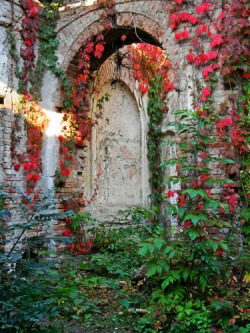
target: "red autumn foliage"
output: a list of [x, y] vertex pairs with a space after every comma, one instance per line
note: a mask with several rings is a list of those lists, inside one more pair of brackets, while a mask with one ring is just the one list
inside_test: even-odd
[[169, 192], [168, 190], [167, 196], [168, 194], [168, 198], [174, 197], [175, 193], [174, 192], [170, 190]]
[[211, 88], [212, 87], [208, 86], [204, 88], [204, 90], [203, 88], [201, 92], [203, 96], [201, 97], [201, 101], [206, 101], [208, 96], [211, 95]]
[[68, 229], [64, 229], [66, 230], [63, 230], [63, 235], [66, 237], [72, 237], [73, 235], [72, 231]]
[[202, 14], [209, 11], [211, 6], [212, 6], [212, 3], [203, 3], [203, 4], [196, 6], [196, 13], [198, 14]]
[[178, 198], [178, 206], [182, 207], [183, 206], [185, 205], [186, 201], [185, 196], [181, 195], [179, 195]]
[[[29, 81], [29, 74], [34, 67], [35, 56], [34, 47], [36, 40], [36, 35], [38, 31], [39, 24], [37, 15], [40, 10], [40, 6], [39, 3], [33, 0], [22, 0], [21, 5], [25, 12], [25, 16], [22, 23], [22, 28], [21, 35], [23, 39], [25, 47], [20, 49], [20, 54], [23, 60], [22, 76], [23, 82], [27, 85]], [[26, 100], [30, 100], [28, 93], [24, 93]]]
[[222, 44], [223, 43], [223, 39], [221, 35], [217, 34], [213, 35], [212, 34], [212, 39], [210, 43], [210, 47], [213, 48]]
[[134, 63], [133, 68], [135, 69], [134, 74], [134, 78], [139, 81], [139, 89], [143, 95], [148, 92], [150, 80], [155, 80], [155, 73], [161, 73], [164, 79], [163, 82], [163, 92], [166, 93], [174, 89], [173, 83], [169, 81], [168, 75], [170, 64], [165, 52], [161, 49], [153, 45], [140, 43], [141, 44], [133, 44], [132, 48], [130, 49], [130, 53]]
[[184, 228], [185, 229], [192, 226], [193, 225], [191, 221], [186, 221], [188, 222], [185, 222], [183, 226]]
[[187, 30], [185, 30], [181, 32], [177, 32], [175, 35], [175, 39], [178, 41], [180, 41], [188, 38], [190, 34], [191, 33]]
[[17, 164], [14, 165], [14, 169], [15, 171], [19, 171], [19, 170], [21, 166], [18, 162]]
[[95, 57], [100, 59], [102, 56], [104, 49], [104, 43], [100, 43], [96, 45], [94, 55]]

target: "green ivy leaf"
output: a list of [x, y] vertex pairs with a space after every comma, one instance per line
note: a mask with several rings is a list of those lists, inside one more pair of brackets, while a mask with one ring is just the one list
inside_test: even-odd
[[174, 250], [172, 250], [169, 254], [169, 259], [173, 258], [177, 252]]
[[220, 244], [216, 242], [212, 242], [211, 247], [212, 245], [213, 250], [216, 251], [218, 249], [219, 245]]
[[163, 253], [163, 254], [167, 254], [174, 248], [171, 246], [166, 246], [168, 247], [164, 248]]
[[196, 225], [200, 221], [208, 221], [208, 219], [204, 213], [198, 214], [197, 215], [192, 213], [190, 213], [185, 216], [184, 221], [191, 220], [192, 223]]
[[192, 242], [199, 234], [197, 231], [193, 230], [189, 230], [188, 235], [190, 238]]
[[201, 274], [199, 279], [202, 287], [203, 292], [204, 291], [207, 285], [207, 281], [204, 275], [202, 274]]
[[191, 198], [193, 198], [199, 195], [202, 197], [208, 197], [208, 195], [205, 191], [201, 189], [196, 189], [190, 188], [185, 190], [184, 189], [183, 194], [189, 194]]
[[140, 243], [141, 249], [139, 249], [138, 254], [141, 255], [146, 255], [149, 249], [148, 246], [150, 245], [147, 243], [142, 243], [141, 245]]
[[183, 216], [185, 212], [185, 208], [183, 207], [178, 207], [178, 210], [177, 208], [179, 216], [182, 217]]
[[214, 210], [216, 210], [218, 208], [219, 204], [219, 202], [210, 198], [208, 198], [204, 200], [204, 206], [206, 209], [210, 207]]
[[170, 283], [168, 278], [166, 279], [165, 279], [161, 285], [161, 286], [164, 291], [169, 284]]
[[250, 207], [243, 207], [241, 215], [245, 220], [246, 221], [248, 222], [250, 218]]
[[124, 306], [126, 309], [129, 309], [130, 306], [130, 302], [125, 298], [120, 300], [119, 301], [120, 305]]
[[158, 266], [153, 266], [149, 268], [147, 272], [147, 276], [150, 277], [156, 274]]
[[155, 246], [159, 251], [165, 242], [163, 239], [155, 239], [154, 242]]
[[226, 213], [229, 213], [229, 209], [228, 205], [220, 202], [219, 205], [224, 209]]

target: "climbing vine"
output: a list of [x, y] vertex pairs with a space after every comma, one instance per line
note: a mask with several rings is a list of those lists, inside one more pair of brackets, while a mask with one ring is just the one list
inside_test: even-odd
[[[85, 140], [89, 141], [91, 137], [91, 132], [94, 125], [93, 121], [88, 117], [89, 107], [89, 91], [92, 78], [92, 74], [90, 70], [90, 64], [91, 56], [100, 59], [104, 51], [105, 42], [103, 33], [98, 34], [100, 35], [90, 37], [88, 40], [84, 42], [78, 53], [78, 74], [73, 85], [68, 89], [64, 89], [66, 98], [64, 98], [63, 104], [66, 109], [63, 116], [63, 121], [61, 135], [59, 136], [60, 150], [61, 155], [60, 166], [56, 172], [56, 185], [63, 184], [70, 173], [69, 165], [72, 158], [67, 155], [65, 160], [62, 155], [73, 145], [77, 147], [84, 147], [85, 143], [84, 142]], [[103, 11], [100, 17], [100, 25], [105, 32], [112, 27], [112, 18], [115, 16], [114, 1], [105, 1]]]
[[34, 99], [39, 100], [41, 97], [40, 92], [44, 75], [45, 70], [48, 69], [55, 75], [59, 78], [61, 84], [64, 88], [68, 86], [61, 69], [57, 64], [58, 59], [56, 55], [56, 50], [58, 46], [58, 40], [56, 39], [57, 35], [56, 31], [57, 21], [59, 17], [58, 9], [62, 3], [61, 1], [49, 3], [44, 3], [40, 8], [40, 13], [41, 17], [38, 30], [38, 34], [40, 43], [38, 53], [38, 57], [33, 75], [30, 79], [31, 85], [30, 92]]
[[152, 195], [152, 204], [158, 207], [162, 200], [162, 193], [164, 188], [163, 181], [163, 174], [160, 167], [161, 159], [161, 148], [162, 138], [161, 127], [164, 114], [166, 114], [167, 110], [164, 102], [168, 92], [174, 90], [174, 84], [169, 78], [169, 72], [171, 68], [171, 65], [165, 51], [153, 45], [140, 43], [133, 46], [131, 50], [131, 57], [133, 60], [134, 77], [139, 83], [139, 89], [144, 96], [148, 91], [148, 96], [149, 100], [148, 104], [149, 128], [147, 142], [151, 176], [149, 180], [150, 180]]
[[22, 23], [22, 29], [21, 34], [23, 41], [23, 46], [20, 51], [20, 54], [23, 60], [23, 66], [21, 72], [21, 76], [19, 80], [19, 93], [23, 94], [28, 101], [30, 98], [27, 89], [26, 89], [31, 76], [33, 70], [35, 66], [35, 44], [37, 40], [37, 34], [39, 25], [38, 14], [40, 10], [40, 6], [37, 2], [30, 0], [22, 0], [21, 5], [24, 11], [24, 17]]
[[[9, 52], [15, 62], [15, 76], [19, 79], [18, 90], [22, 97], [21, 98], [18, 107], [14, 125], [12, 129], [11, 155], [13, 160], [12, 164], [15, 172], [19, 172], [20, 168], [25, 174], [26, 194], [32, 197], [33, 202], [35, 203], [38, 197], [38, 190], [36, 190], [36, 186], [40, 178], [40, 174], [42, 173], [42, 163], [41, 152], [43, 140], [43, 134], [46, 129], [49, 120], [40, 106], [34, 101], [32, 101], [27, 89], [28, 82], [31, 81], [31, 74], [34, 67], [34, 63], [35, 57], [34, 48], [36, 40], [36, 35], [39, 25], [37, 16], [40, 9], [38, 3], [34, 3], [31, 1], [22, 1], [21, 4], [24, 10], [25, 14], [22, 24], [23, 29], [21, 35], [24, 42], [24, 47], [21, 48], [20, 55], [23, 60], [23, 66], [20, 70], [20, 59], [18, 54], [14, 37], [11, 30], [8, 31]], [[21, 153], [17, 151], [16, 145], [19, 140], [16, 132], [20, 128], [18, 123], [20, 115], [23, 116], [25, 125], [27, 132], [26, 152]], [[30, 204], [28, 208], [33, 209], [33, 204]]]
[[[47, 125], [49, 121], [46, 115], [43, 111], [41, 107], [34, 101], [29, 101], [25, 100], [19, 104], [18, 113], [24, 117], [27, 133], [26, 152], [22, 153], [19, 153], [16, 148], [17, 142], [19, 140], [16, 135], [16, 130], [17, 132], [19, 126], [18, 122], [19, 118], [16, 114], [16, 121], [12, 133], [11, 153], [13, 161], [13, 167], [16, 173], [21, 169], [22, 169], [24, 173], [26, 182], [26, 194], [30, 196], [32, 193], [35, 200], [38, 194], [36, 189], [36, 185], [40, 178], [40, 174], [42, 173], [42, 163], [41, 152], [43, 141], [43, 134], [46, 129]], [[30, 205], [30, 209], [33, 209], [32, 205]]]
[[[249, 25], [246, 19], [249, 7], [244, 0], [236, 0], [230, 7], [227, 3], [224, 9], [218, 13], [218, 3], [210, 1], [204, 1], [195, 7], [195, 13], [183, 10], [187, 1], [175, 1], [176, 5], [170, 5], [168, 9], [170, 13], [169, 22], [174, 33], [175, 40], [180, 44], [185, 39], [190, 45], [190, 50], [186, 57], [187, 62], [195, 67], [195, 71], [200, 70], [205, 81], [199, 81], [193, 94], [194, 100], [194, 109], [198, 110], [205, 118], [212, 114], [215, 125], [210, 124], [210, 133], [217, 132], [217, 138], [210, 148], [219, 149], [219, 156], [237, 160], [232, 164], [219, 165], [225, 173], [236, 179], [241, 179], [241, 173], [250, 178], [246, 167], [249, 150], [247, 143], [247, 110], [249, 110], [249, 85], [246, 80], [249, 79], [249, 67], [247, 60], [249, 53], [247, 46], [247, 29]], [[249, 182], [243, 186], [243, 192], [238, 192], [233, 182], [224, 186], [224, 199], [229, 205], [229, 209], [232, 214], [238, 205], [239, 194], [247, 207], [249, 200], [246, 196], [246, 192], [249, 193]], [[219, 108], [215, 106], [213, 95], [218, 86], [218, 78], [220, 74], [224, 79], [225, 83], [234, 88], [235, 81], [242, 84], [237, 87], [238, 92], [229, 94], [228, 100], [221, 104]], [[243, 219], [244, 223], [247, 223], [249, 214], [248, 212]], [[179, 202], [185, 202], [184, 196], [180, 195]], [[207, 50], [203, 47], [206, 40]], [[169, 192], [169, 197], [173, 196], [173, 192]], [[205, 127], [200, 131], [205, 134]], [[250, 230], [245, 226], [242, 230]], [[245, 208], [244, 213], [250, 209]]]

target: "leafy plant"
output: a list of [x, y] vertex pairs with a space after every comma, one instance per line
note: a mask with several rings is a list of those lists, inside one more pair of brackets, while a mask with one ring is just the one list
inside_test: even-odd
[[[30, 233], [35, 232], [35, 228], [42, 227], [46, 227], [49, 221], [71, 215], [73, 212], [59, 213], [55, 213], [55, 201], [53, 193], [41, 194], [35, 201], [24, 192], [16, 188], [14, 189], [9, 187], [0, 189], [0, 239], [3, 246], [0, 256], [1, 270], [0, 291], [1, 289], [0, 312], [1, 314], [0, 327], [6, 332], [18, 331], [17, 332], [34, 330], [39, 326], [38, 323], [45, 318], [53, 319], [58, 313], [58, 309], [55, 303], [53, 281], [57, 279], [58, 275], [54, 262], [44, 261], [39, 255], [51, 253], [51, 237], [30, 237]], [[18, 223], [13, 220], [14, 216], [18, 216]], [[43, 246], [47, 243], [47, 249]]]
[[[215, 162], [227, 165], [234, 164], [233, 160], [224, 156], [213, 156], [207, 148], [213, 145], [216, 139], [208, 134], [220, 115], [208, 114], [204, 117], [203, 111], [196, 111], [180, 110], [175, 112], [181, 119], [170, 125], [177, 126], [178, 139], [167, 144], [179, 146], [180, 153], [179, 157], [166, 161], [162, 165], [177, 165], [178, 171], [177, 176], [170, 176], [165, 183], [168, 187], [179, 184], [178, 190], [168, 189], [167, 198], [176, 198], [176, 203], [171, 203], [165, 215], [177, 218], [180, 224], [174, 238], [155, 235], [140, 245], [139, 254], [145, 257], [148, 268], [147, 275], [153, 289], [151, 304], [157, 308], [164, 309], [168, 318], [164, 325], [175, 332], [187, 332], [191, 330], [208, 331], [212, 325], [225, 328], [230, 325], [230, 320], [237, 321], [237, 326], [245, 325], [246, 321], [239, 315], [240, 297], [240, 289], [243, 294], [247, 291], [242, 289], [244, 277], [249, 268], [244, 259], [244, 252], [248, 251], [240, 241], [237, 223], [231, 224], [229, 216], [237, 209], [237, 201], [234, 190], [230, 190], [231, 179], [214, 176], [210, 166]], [[227, 195], [214, 197], [211, 190], [217, 186]], [[241, 311], [246, 312], [246, 303], [245, 301]], [[240, 262], [244, 262], [244, 273]]]

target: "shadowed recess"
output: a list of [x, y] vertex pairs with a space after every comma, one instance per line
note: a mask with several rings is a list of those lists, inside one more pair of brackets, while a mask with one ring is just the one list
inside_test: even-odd
[[[108, 58], [115, 52], [119, 49], [126, 45], [130, 45], [134, 43], [144, 43], [151, 44], [156, 46], [161, 47], [161, 45], [153, 36], [142, 30], [137, 28], [131, 27], [121, 27], [117, 28], [113, 28], [104, 33], [104, 40], [105, 44], [104, 51], [102, 55], [101, 59], [96, 58], [92, 53], [91, 57], [90, 68], [90, 72], [93, 72], [99, 69], [100, 67], [105, 61]], [[75, 79], [77, 75], [78, 71], [78, 61], [79, 57], [77, 52], [76, 54], [70, 63], [68, 67], [67, 74], [71, 79]], [[123, 42], [120, 37], [125, 34], [126, 38]]]

